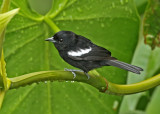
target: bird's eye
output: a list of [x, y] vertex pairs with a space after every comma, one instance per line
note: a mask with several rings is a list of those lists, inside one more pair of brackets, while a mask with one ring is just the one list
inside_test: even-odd
[[63, 42], [63, 39], [60, 39], [59, 42]]

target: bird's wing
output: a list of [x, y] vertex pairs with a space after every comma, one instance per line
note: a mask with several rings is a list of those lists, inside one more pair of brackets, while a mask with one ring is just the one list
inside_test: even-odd
[[117, 58], [111, 57], [111, 52], [104, 48], [93, 44], [92, 43], [91, 47], [86, 48], [84, 49], [80, 49], [76, 51], [72, 51], [68, 52], [68, 57], [74, 60], [79, 60], [94, 61], [109, 60], [114, 60]]
[[105, 57], [93, 56], [89, 56], [85, 57], [81, 58], [83, 57], [80, 57], [76, 56], [78, 57], [72, 56], [67, 56], [70, 58], [74, 60], [78, 60], [91, 61], [95, 61], [108, 60], [116, 60], [116, 58], [112, 57]]

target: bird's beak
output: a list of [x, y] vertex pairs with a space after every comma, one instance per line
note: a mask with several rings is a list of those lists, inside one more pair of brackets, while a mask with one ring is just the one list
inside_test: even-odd
[[50, 37], [52, 38], [45, 39], [45, 41], [49, 41], [55, 43], [56, 41], [55, 42], [54, 37]]

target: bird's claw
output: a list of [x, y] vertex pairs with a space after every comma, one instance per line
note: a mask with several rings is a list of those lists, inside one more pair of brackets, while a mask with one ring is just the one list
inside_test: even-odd
[[72, 71], [70, 72], [72, 73], [74, 77], [72, 78], [75, 79], [76, 77], [76, 73]]
[[89, 81], [90, 77], [89, 74], [85, 72], [84, 72], [88, 79]]
[[70, 71], [73, 75], [74, 76], [73, 79], [77, 78], [76, 77], [76, 75], [75, 71], [84, 72], [82, 70], [78, 70], [70, 69], [65, 68], [64, 70], [66, 71]]
[[81, 70], [70, 69], [64, 68], [65, 71], [70, 71], [73, 75], [74, 76], [73, 79], [77, 78], [76, 77], [76, 72], [75, 74], [76, 71], [83, 72], [84, 72], [88, 79], [89, 81], [90, 77], [89, 74]]

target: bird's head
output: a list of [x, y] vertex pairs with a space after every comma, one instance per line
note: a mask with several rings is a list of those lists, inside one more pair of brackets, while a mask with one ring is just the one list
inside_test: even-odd
[[76, 41], [76, 34], [70, 31], [59, 31], [61, 32], [57, 32], [53, 37], [46, 39], [46, 41], [49, 41], [53, 43], [58, 50], [64, 50], [73, 45]]

